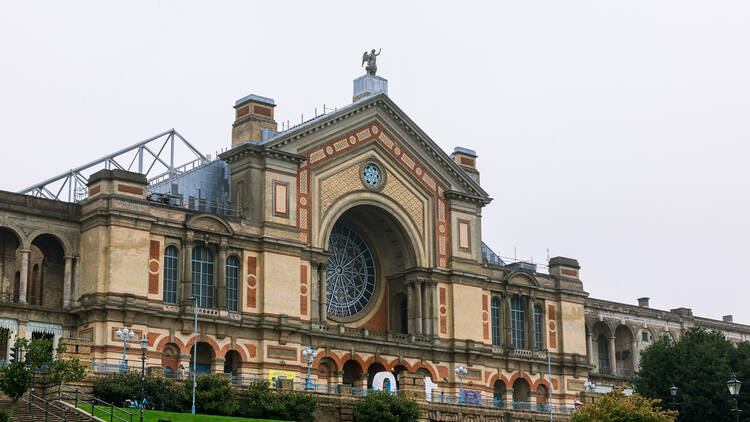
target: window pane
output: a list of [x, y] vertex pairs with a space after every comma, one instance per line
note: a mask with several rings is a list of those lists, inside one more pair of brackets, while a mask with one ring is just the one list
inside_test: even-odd
[[495, 298], [491, 302], [491, 313], [492, 335], [492, 342], [493, 346], [501, 346], [500, 321], [500, 305], [499, 300]]
[[202, 245], [194, 249], [192, 255], [193, 285], [193, 293], [198, 299], [198, 307], [213, 307], [213, 289], [214, 265], [213, 256], [210, 250]]
[[534, 315], [535, 337], [535, 345], [537, 350], [543, 350], [543, 327], [542, 310], [540, 306], [534, 306]]
[[177, 247], [170, 246], [165, 249], [164, 257], [163, 292], [163, 299], [164, 303], [173, 304], [177, 303], [178, 268], [178, 261], [179, 263]]
[[511, 340], [515, 348], [524, 349], [526, 348], [525, 339], [525, 311], [521, 300], [518, 296], [514, 296], [511, 300]]
[[238, 257], [230, 256], [227, 260], [226, 267], [227, 309], [232, 312], [238, 312], [238, 285], [239, 263]]

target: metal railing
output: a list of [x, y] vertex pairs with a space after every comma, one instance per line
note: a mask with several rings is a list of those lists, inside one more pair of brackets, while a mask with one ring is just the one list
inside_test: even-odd
[[233, 206], [229, 203], [190, 197], [186, 199], [180, 196], [154, 192], [147, 195], [147, 198], [150, 202], [172, 207], [188, 210], [198, 211], [212, 214], [235, 217], [239, 215], [239, 207]]
[[29, 399], [21, 398], [20, 401], [28, 404], [28, 415], [32, 417], [32, 408], [44, 412], [44, 421], [46, 422], [50, 420], [50, 415], [54, 420], [67, 421], [68, 419], [68, 409], [60, 407], [49, 401], [29, 391], [28, 395]]
[[90, 413], [93, 418], [97, 410], [109, 416], [110, 422], [114, 422], [116, 420], [124, 422], [132, 422], [133, 418], [133, 413], [125, 410], [116, 406], [111, 403], [106, 402], [90, 394], [84, 392], [75, 387], [64, 385], [58, 386], [58, 400], [67, 402], [77, 408], [82, 404], [90, 407]]
[[503, 401], [502, 399], [490, 398], [483, 398], [468, 396], [458, 396], [439, 394], [432, 394], [432, 403], [444, 403], [448, 404], [472, 406], [501, 409], [536, 412], [549, 414], [551, 409], [553, 414], [564, 415], [569, 415], [575, 413], [575, 407], [555, 405], [546, 405], [541, 403], [537, 403], [520, 401]]
[[616, 375], [620, 377], [628, 378], [632, 378], [634, 376], [634, 372], [632, 369], [628, 368], [616, 368]]

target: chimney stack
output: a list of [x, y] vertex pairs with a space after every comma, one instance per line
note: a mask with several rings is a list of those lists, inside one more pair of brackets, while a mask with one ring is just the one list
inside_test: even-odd
[[473, 150], [461, 147], [455, 147], [451, 157], [473, 180], [479, 184], [479, 173], [476, 167], [477, 153]]
[[649, 298], [647, 297], [641, 297], [643, 298], [638, 298], [638, 306], [646, 308], [649, 308]]
[[232, 126], [232, 147], [247, 141], [260, 142], [262, 138], [261, 129], [277, 130], [277, 124], [274, 119], [274, 113], [275, 103], [273, 99], [251, 94], [236, 101], [234, 106], [235, 112], [235, 120]]
[[733, 322], [733, 315], [726, 315], [722, 317], [722, 318], [724, 322]]
[[549, 260], [548, 266], [550, 275], [570, 278], [579, 279], [579, 274], [580, 266], [577, 260], [575, 259], [563, 257], [554, 257]]

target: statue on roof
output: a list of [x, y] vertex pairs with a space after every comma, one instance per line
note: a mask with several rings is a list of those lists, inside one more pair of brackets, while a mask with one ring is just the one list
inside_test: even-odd
[[366, 51], [364, 52], [362, 60], [362, 65], [367, 64], [366, 69], [367, 73], [374, 76], [377, 70], [376, 59], [382, 49], [379, 49], [377, 53], [375, 53], [375, 49], [372, 49], [370, 53]]

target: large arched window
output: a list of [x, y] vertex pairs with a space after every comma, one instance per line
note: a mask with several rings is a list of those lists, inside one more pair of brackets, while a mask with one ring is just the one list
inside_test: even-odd
[[193, 249], [192, 258], [192, 295], [198, 298], [198, 307], [213, 308], [213, 303], [214, 293], [213, 289], [214, 285], [214, 261], [212, 252], [206, 247], [199, 246]]
[[496, 298], [491, 299], [491, 318], [492, 340], [492, 346], [500, 346], [501, 344], [500, 316], [500, 301]]
[[526, 349], [525, 338], [525, 310], [521, 298], [517, 296], [513, 296], [511, 299], [510, 309], [511, 323], [511, 340], [514, 347], [520, 349]]
[[165, 249], [164, 256], [163, 289], [163, 302], [170, 304], [177, 304], [178, 274], [179, 261], [177, 248], [174, 246], [169, 246]]
[[543, 328], [542, 308], [538, 305], [534, 305], [534, 324], [535, 344], [536, 350], [543, 350]]
[[603, 335], [599, 335], [597, 339], [598, 347], [599, 373], [604, 374], [610, 374], [610, 368], [609, 353], [608, 342], [607, 338]]
[[238, 300], [239, 296], [238, 289], [239, 261], [236, 256], [231, 256], [227, 258], [226, 265], [226, 305], [229, 312], [238, 312]]

